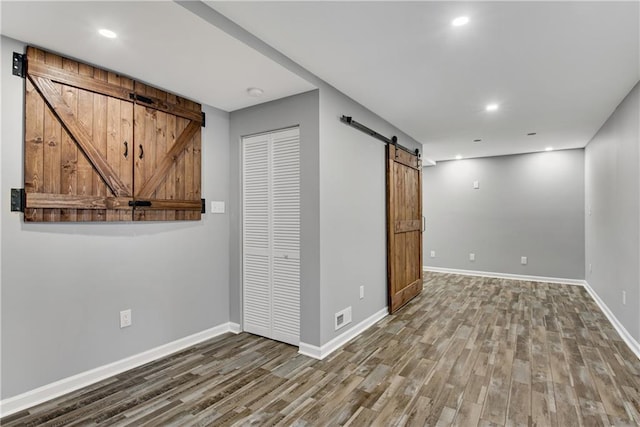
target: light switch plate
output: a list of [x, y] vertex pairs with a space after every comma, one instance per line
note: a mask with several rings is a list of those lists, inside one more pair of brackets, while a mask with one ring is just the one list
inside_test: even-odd
[[211, 213], [225, 213], [225, 202], [223, 201], [212, 201], [211, 204]]
[[473, 188], [475, 189], [479, 189], [479, 180], [478, 182], [477, 180], [473, 182]]

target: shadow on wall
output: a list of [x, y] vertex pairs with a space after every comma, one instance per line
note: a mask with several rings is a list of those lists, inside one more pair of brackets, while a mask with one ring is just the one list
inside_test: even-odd
[[105, 237], [131, 237], [147, 235], [155, 235], [166, 234], [191, 229], [203, 228], [207, 219], [204, 213], [202, 219], [198, 221], [144, 222], [125, 222], [111, 223], [103, 222], [81, 223], [25, 223], [20, 217], [21, 225], [21, 231], [25, 232], [34, 233], [66, 235], [100, 236]]

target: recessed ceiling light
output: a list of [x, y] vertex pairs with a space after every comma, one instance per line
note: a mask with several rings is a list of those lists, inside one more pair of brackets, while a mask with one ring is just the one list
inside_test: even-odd
[[459, 154], [454, 157], [458, 160], [459, 160], [463, 158], [462, 155]]
[[108, 38], [112, 39], [117, 37], [117, 34], [114, 32], [108, 29], [99, 29], [98, 32], [101, 35], [107, 38]]
[[476, 143], [482, 142], [482, 139], [474, 139], [473, 142]]
[[469, 22], [469, 18], [466, 16], [461, 16], [456, 18], [451, 22], [452, 27], [453, 26], [461, 26], [465, 25]]
[[498, 104], [492, 103], [493, 104], [489, 104], [485, 107], [486, 111], [495, 111], [499, 108]]
[[553, 151], [553, 147], [549, 146], [545, 148], [545, 151]]
[[258, 97], [262, 96], [264, 92], [262, 89], [254, 87], [251, 87], [247, 89], [247, 91], [248, 95], [252, 97]]

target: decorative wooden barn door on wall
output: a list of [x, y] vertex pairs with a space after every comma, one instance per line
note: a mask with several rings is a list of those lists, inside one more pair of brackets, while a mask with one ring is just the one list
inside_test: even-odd
[[300, 140], [298, 127], [280, 131], [242, 138], [243, 162], [243, 330], [294, 345], [299, 345], [300, 315]]
[[83, 221], [180, 220], [200, 220], [202, 205], [200, 193], [201, 159], [201, 127], [203, 118], [199, 104], [119, 75], [28, 46], [27, 53], [25, 99], [25, 220], [37, 222]]
[[387, 144], [387, 247], [388, 253], [387, 266], [388, 272], [389, 312], [393, 313], [414, 297], [419, 294], [423, 287], [422, 260], [422, 167], [420, 158], [415, 154], [403, 150], [392, 144]]

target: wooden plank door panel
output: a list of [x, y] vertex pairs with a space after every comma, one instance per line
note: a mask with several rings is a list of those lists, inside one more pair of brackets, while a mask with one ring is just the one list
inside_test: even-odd
[[[132, 181], [120, 175], [122, 156], [108, 155], [121, 147], [118, 133], [130, 126], [131, 118], [127, 116], [127, 108], [131, 108], [131, 103], [53, 81], [45, 76], [28, 74], [25, 89], [25, 189], [27, 197], [26, 221], [100, 221], [122, 219], [131, 220], [131, 214], [126, 215], [126, 198], [131, 196]], [[84, 64], [80, 64], [53, 54], [29, 47], [27, 51], [28, 64], [40, 64], [61, 73], [103, 79], [109, 78], [106, 73]], [[112, 80], [119, 85], [132, 87], [132, 80], [113, 75]]]
[[200, 220], [201, 204], [201, 108], [199, 104], [117, 74], [28, 46], [27, 53], [27, 77], [25, 85], [25, 163], [26, 221], [118, 221], [143, 220]]
[[136, 184], [135, 199], [152, 202], [150, 207], [135, 207], [134, 220], [199, 220], [201, 215], [200, 184], [201, 165], [200, 154], [201, 126], [198, 122], [169, 114], [140, 105], [134, 105], [135, 114], [134, 140], [146, 142], [134, 146], [135, 157], [134, 180]]
[[422, 208], [421, 185], [422, 175], [421, 162], [417, 155], [404, 151], [389, 143], [387, 150], [387, 253], [389, 313], [393, 313], [422, 291]]

